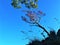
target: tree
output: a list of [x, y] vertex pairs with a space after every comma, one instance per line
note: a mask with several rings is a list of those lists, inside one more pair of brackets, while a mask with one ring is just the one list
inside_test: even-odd
[[[30, 10], [26, 11], [28, 13], [25, 15], [28, 16], [30, 18], [30, 20], [27, 20], [27, 18], [25, 16], [21, 16], [21, 18], [26, 22], [30, 23], [30, 24], [35, 24], [35, 26], [39, 27], [44, 30], [48, 34], [49, 37], [49, 34], [45, 28], [39, 24], [39, 20], [40, 20], [42, 15], [45, 15], [46, 14], [39, 10], [39, 11], [37, 11], [37, 13], [33, 11], [30, 11]], [[31, 6], [29, 8], [36, 8], [36, 6], [37, 4], [36, 3], [38, 2], [38, 0], [29, 0], [29, 1], [28, 0], [12, 0], [12, 3], [10, 4], [16, 8], [20, 8], [21, 6], [19, 4], [25, 4], [26, 7], [26, 2], [28, 6]], [[36, 4], [36, 5], [35, 5]], [[27, 7], [28, 8], [28, 7]]]
[[[27, 45], [35, 45], [36, 44], [36, 45], [60, 45], [60, 39], [57, 34], [60, 32], [57, 32], [57, 34], [55, 33], [55, 31], [50, 31], [50, 34], [51, 36], [47, 37], [45, 40], [39, 41], [39, 40], [34, 40], [28, 44]], [[59, 30], [58, 30], [59, 31]], [[38, 43], [38, 44], [37, 44]]]
[[[28, 44], [29, 45], [56, 45], [60, 44], [60, 28], [57, 33], [57, 35], [54, 31], [50, 31], [50, 33], [47, 33], [49, 32], [45, 29], [46, 28], [40, 25], [42, 24], [39, 24], [41, 19], [41, 16], [45, 16], [45, 13], [40, 10], [36, 11], [31, 10], [33, 11], [29, 10], [25, 11], [27, 10], [23, 10], [23, 12], [28, 12], [24, 15], [26, 16], [21, 16], [22, 20], [30, 24], [32, 25], [30, 26], [36, 26], [42, 29], [44, 29], [42, 30], [46, 32], [48, 36], [45, 40], [39, 41], [40, 40], [35, 40]], [[31, 8], [35, 9], [35, 8], [39, 7], [37, 5], [38, 0], [12, 0], [12, 1], [11, 5], [15, 8], [20, 8], [22, 7], [20, 5], [24, 4], [26, 8], [30, 9]], [[22, 31], [20, 32], [24, 33], [26, 32]], [[43, 37], [45, 37], [43, 34], [42, 32]], [[27, 17], [28, 17], [28, 18], [27, 19]]]

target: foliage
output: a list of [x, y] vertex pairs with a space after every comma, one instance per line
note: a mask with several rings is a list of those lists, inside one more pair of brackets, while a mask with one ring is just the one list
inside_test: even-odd
[[[41, 16], [45, 16], [45, 13], [43, 13], [42, 11], [39, 10], [39, 11], [36, 12], [35, 11], [31, 11], [30, 10], [25, 12], [27, 12], [27, 14], [25, 14], [26, 16], [21, 16], [22, 20], [28, 23], [33, 25], [33, 26], [36, 26], [44, 30], [43, 31], [45, 31], [48, 35], [49, 36], [49, 34], [47, 31], [43, 26], [40, 25], [39, 22], [40, 22]], [[28, 18], [30, 19], [28, 20]], [[26, 17], [26, 16], [28, 16]], [[27, 17], [29, 17], [27, 18]]]
[[[32, 26], [36, 26], [42, 29], [44, 30], [42, 31], [45, 31], [48, 35], [47, 39], [46, 37], [45, 40], [39, 41], [41, 40], [36, 40], [36, 39], [32, 41], [28, 44], [26, 45], [60, 45], [60, 28], [57, 33], [56, 35], [55, 31], [50, 31], [50, 33], [48, 33], [48, 31], [44, 28], [46, 27], [41, 26], [39, 23], [41, 19], [42, 16], [45, 16], [45, 12], [44, 14], [41, 10], [35, 11], [31, 11], [29, 10], [25, 11], [27, 10], [24, 11], [22, 12], [26, 12], [25, 16], [21, 16], [22, 20], [30, 24], [32, 24]], [[12, 0], [12, 1], [11, 5], [15, 8], [21, 8], [22, 6], [20, 5], [24, 4], [26, 8], [30, 9], [31, 8], [37, 8], [39, 6], [37, 4], [38, 0]], [[44, 38], [45, 36], [45, 34], [44, 36], [42, 32], [41, 34]], [[27, 34], [23, 31], [20, 31], [25, 34]], [[32, 32], [31, 30], [30, 32]]]
[[[50, 31], [50, 35], [52, 35], [46, 38], [44, 38], [46, 39], [41, 41], [37, 40], [34, 40], [28, 44], [27, 45], [60, 45], [60, 37], [58, 36], [58, 32], [60, 34], [59, 30], [60, 31], [59, 29], [57, 33], [57, 35], [54, 31]], [[38, 43], [39, 44], [37, 44], [37, 43]]]
[[38, 0], [12, 0], [12, 1], [11, 5], [15, 8], [21, 8], [22, 6], [20, 5], [24, 4], [26, 6], [24, 7], [31, 8], [37, 8], [39, 6], [37, 4]]

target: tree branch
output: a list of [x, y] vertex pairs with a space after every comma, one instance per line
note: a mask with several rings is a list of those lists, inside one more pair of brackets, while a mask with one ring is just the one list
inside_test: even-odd
[[36, 21], [37, 26], [44, 30], [48, 35], [49, 37], [50, 35], [46, 29], [38, 23]]

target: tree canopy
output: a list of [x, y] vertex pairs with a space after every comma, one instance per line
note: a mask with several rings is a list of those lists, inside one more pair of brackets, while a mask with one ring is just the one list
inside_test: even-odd
[[30, 8], [37, 8], [39, 6], [37, 4], [38, 0], [12, 0], [12, 1], [11, 5], [15, 8], [21, 8], [22, 6], [23, 3], [25, 6], [25, 7]]

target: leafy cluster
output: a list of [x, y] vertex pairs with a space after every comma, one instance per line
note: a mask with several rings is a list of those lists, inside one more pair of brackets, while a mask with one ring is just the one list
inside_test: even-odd
[[[30, 10], [25, 12], [27, 12], [27, 15], [26, 15], [28, 18], [24, 17], [26, 16], [21, 16], [22, 20], [28, 23], [34, 25], [32, 26], [36, 26], [42, 29], [44, 30], [42, 31], [45, 31], [49, 36], [49, 34], [45, 28], [39, 24], [41, 17], [41, 16], [45, 16], [45, 12], [44, 14], [43, 12], [39, 10], [38, 12], [37, 10], [37, 13], [32, 11], [32, 13]], [[29, 20], [27, 19], [29, 18]]]
[[15, 8], [21, 8], [21, 4], [24, 4], [26, 6], [24, 7], [31, 8], [37, 8], [39, 6], [37, 4], [38, 0], [12, 0], [12, 1], [11, 5]]
[[[25, 10], [22, 11], [26, 12], [25, 16], [21, 16], [22, 20], [30, 24], [37, 24], [35, 23], [40, 22], [42, 16], [45, 16], [45, 13], [40, 10], [36, 11], [32, 11], [28, 10], [27, 11]], [[29, 21], [28, 19], [29, 17]], [[28, 17], [28, 18], [27, 19], [27, 17]]]

